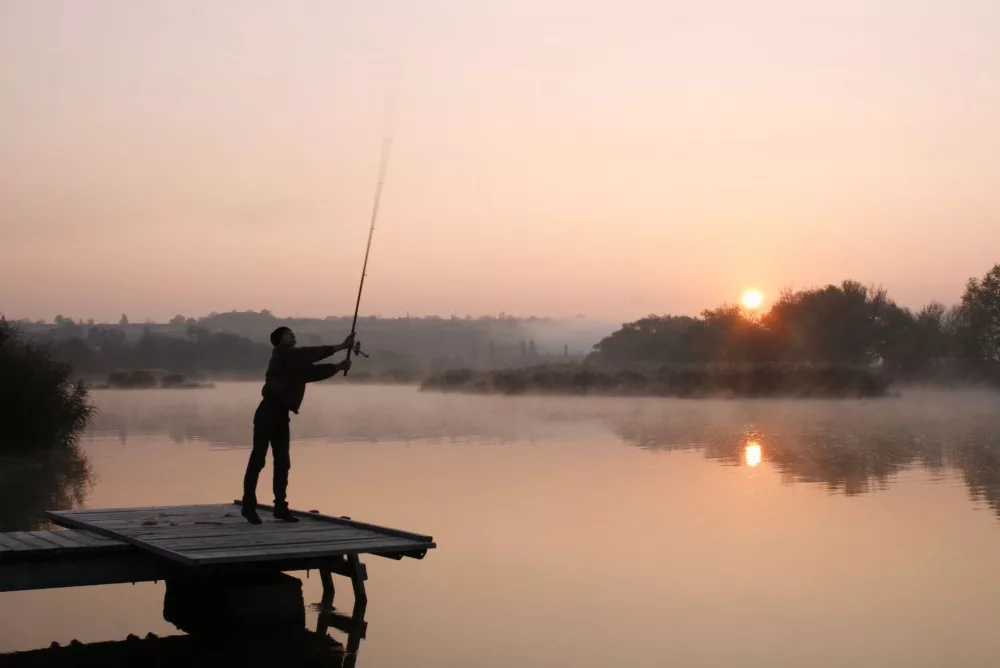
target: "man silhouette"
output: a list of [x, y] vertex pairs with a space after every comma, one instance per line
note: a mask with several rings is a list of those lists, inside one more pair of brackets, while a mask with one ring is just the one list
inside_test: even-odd
[[273, 466], [274, 518], [288, 522], [299, 522], [289, 511], [286, 495], [290, 465], [290, 413], [298, 413], [304, 396], [306, 383], [324, 380], [351, 368], [350, 358], [335, 364], [315, 364], [341, 350], [348, 350], [354, 346], [354, 334], [349, 335], [341, 345], [306, 347], [296, 347], [296, 336], [288, 327], [278, 327], [270, 336], [273, 349], [262, 390], [262, 399], [254, 415], [253, 446], [244, 478], [242, 514], [251, 524], [262, 524], [257, 512], [256, 490], [259, 474], [264, 466], [269, 445], [273, 454]]

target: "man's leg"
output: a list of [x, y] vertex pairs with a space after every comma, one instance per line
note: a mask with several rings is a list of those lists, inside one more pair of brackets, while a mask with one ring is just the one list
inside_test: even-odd
[[275, 516], [288, 521], [297, 521], [295, 517], [288, 514], [287, 494], [288, 478], [290, 467], [290, 435], [289, 422], [287, 418], [277, 417], [272, 439], [272, 446], [274, 458], [274, 476], [273, 483]]
[[242, 512], [252, 523], [260, 523], [259, 518], [255, 522], [257, 501], [256, 496], [256, 489], [260, 471], [264, 468], [267, 449], [272, 436], [271, 422], [264, 417], [260, 407], [254, 417], [253, 444], [244, 479], [243, 505]]

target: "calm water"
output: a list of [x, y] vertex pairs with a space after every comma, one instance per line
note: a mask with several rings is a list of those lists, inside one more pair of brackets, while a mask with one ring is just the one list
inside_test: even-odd
[[[368, 558], [369, 626], [358, 667], [525, 666], [996, 666], [1000, 652], [1000, 521], [1000, 395], [917, 392], [892, 400], [833, 402], [705, 401], [505, 398], [426, 394], [409, 387], [311, 387], [300, 417], [294, 418], [290, 499], [293, 505], [430, 534], [440, 545], [422, 561]], [[105, 391], [94, 394], [101, 414], [82, 443], [93, 481], [77, 491], [89, 507], [228, 502], [239, 497], [258, 385], [231, 384], [204, 391]], [[122, 640], [127, 634], [178, 633], [162, 616], [163, 585], [151, 583], [0, 595], [0, 651], [41, 648], [52, 642]], [[306, 602], [319, 601], [320, 583], [315, 575], [304, 583]], [[260, 497], [269, 500], [270, 465], [261, 478]], [[349, 608], [349, 588], [340, 583], [338, 605]]]

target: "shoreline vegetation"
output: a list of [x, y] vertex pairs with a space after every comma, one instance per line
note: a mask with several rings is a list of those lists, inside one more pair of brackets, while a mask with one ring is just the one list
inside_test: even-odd
[[[969, 278], [959, 303], [950, 307], [934, 301], [915, 311], [896, 304], [883, 288], [848, 280], [835, 285], [781, 293], [765, 311], [728, 304], [693, 315], [651, 315], [623, 324], [596, 342], [585, 356], [564, 343], [540, 345], [519, 336], [547, 321], [506, 317], [477, 319], [405, 318], [364, 320], [362, 338], [370, 344], [371, 359], [360, 360], [349, 376], [332, 382], [420, 384], [422, 389], [504, 393], [619, 394], [665, 396], [782, 396], [825, 397], [884, 396], [893, 384], [1000, 385], [1000, 263], [980, 278]], [[279, 324], [298, 324], [265, 311], [211, 315], [198, 321], [178, 316], [165, 326], [150, 322], [136, 330], [124, 314], [118, 325], [85, 324], [57, 315], [54, 325], [32, 324], [40, 333], [28, 344], [91, 382], [93, 387], [194, 389], [209, 386], [197, 379], [262, 381], [271, 350], [270, 344], [237, 333], [209, 328], [231, 326], [257, 334]], [[303, 326], [343, 326], [342, 319], [328, 318], [321, 321], [302, 321]], [[306, 346], [322, 342], [314, 330], [302, 338]]]
[[770, 363], [756, 364], [728, 364], [665, 366], [653, 369], [603, 369], [584, 364], [487, 371], [456, 370], [428, 378], [421, 385], [422, 390], [512, 395], [532, 394], [671, 397], [690, 399], [743, 397], [866, 398], [886, 396], [890, 384], [883, 375], [873, 369], [843, 365], [817, 365]]
[[645, 396], [683, 398], [761, 398], [770, 397], [831, 398], [874, 398], [888, 395], [890, 384], [882, 374], [873, 369], [843, 365], [802, 365], [774, 363], [734, 364], [668, 366], [652, 369], [603, 369], [584, 364], [549, 366], [510, 370], [485, 371], [455, 370], [428, 378], [421, 385], [421, 390], [510, 395], [558, 395]]
[[143, 369], [116, 371], [109, 374], [105, 382], [93, 382], [85, 383], [89, 389], [185, 389], [206, 389], [214, 387], [215, 383], [189, 380], [182, 374], [175, 374]]
[[86, 489], [92, 478], [90, 466], [78, 443], [78, 437], [96, 413], [86, 388], [80, 381], [73, 382], [71, 366], [53, 359], [46, 346], [37, 344], [23, 337], [13, 325], [0, 317], [0, 422], [4, 427], [4, 437], [0, 442], [0, 531], [34, 530], [47, 524], [46, 510], [77, 507], [82, 504]]
[[582, 363], [485, 370], [455, 369], [432, 375], [421, 384], [424, 390], [506, 394], [633, 395], [684, 397], [877, 397], [889, 395], [891, 386], [911, 384], [950, 385], [967, 384], [1000, 387], [1000, 263], [980, 279], [970, 278], [959, 304], [950, 308], [933, 302], [914, 312], [895, 303], [882, 288], [849, 281], [814, 289], [783, 292], [765, 313], [729, 303], [696, 316], [651, 315], [625, 325], [597, 343]]
[[16, 328], [0, 316], [0, 423], [4, 424], [5, 434], [0, 453], [12, 454], [24, 449], [33, 450], [39, 447], [60, 447], [73, 442], [90, 421], [94, 413], [87, 389], [80, 380], [73, 381], [73, 369], [69, 364], [53, 359], [48, 345], [41, 345], [22, 336]]

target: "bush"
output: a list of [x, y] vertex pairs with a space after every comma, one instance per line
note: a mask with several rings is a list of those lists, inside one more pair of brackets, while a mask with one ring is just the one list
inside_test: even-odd
[[163, 377], [160, 382], [162, 388], [178, 388], [184, 386], [186, 380], [184, 375], [180, 374], [171, 374]]
[[93, 412], [86, 389], [81, 382], [72, 382], [70, 366], [52, 360], [48, 348], [24, 340], [13, 325], [0, 317], [0, 424], [4, 424], [4, 437], [0, 443], [0, 452], [7, 453], [44, 449], [72, 442], [89, 421]]
[[151, 388], [157, 385], [156, 377], [148, 371], [139, 369], [141, 370], [121, 371], [116, 371], [109, 374], [108, 383], [111, 387], [118, 388]]

